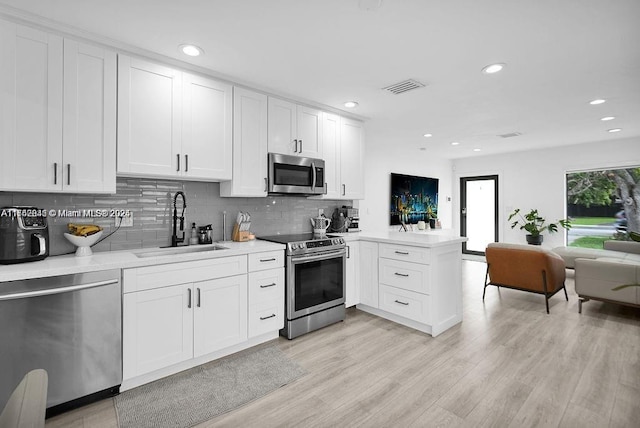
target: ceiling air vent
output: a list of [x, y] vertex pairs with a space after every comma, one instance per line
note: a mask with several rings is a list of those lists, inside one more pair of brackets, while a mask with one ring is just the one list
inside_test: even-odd
[[384, 88], [382, 89], [388, 91], [396, 95], [425, 86], [425, 85], [417, 81], [412, 79], [406, 80]]
[[510, 138], [520, 136], [523, 134], [519, 132], [513, 132], [511, 133], [502, 134], [498, 135], [498, 136], [502, 138]]

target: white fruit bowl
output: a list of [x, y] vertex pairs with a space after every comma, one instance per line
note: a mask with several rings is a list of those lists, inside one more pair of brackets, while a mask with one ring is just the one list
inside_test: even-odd
[[95, 244], [99, 240], [103, 233], [102, 229], [101, 231], [100, 231], [88, 236], [78, 236], [67, 233], [63, 233], [67, 240], [77, 247], [75, 255], [78, 256], [88, 256], [92, 254], [91, 246]]

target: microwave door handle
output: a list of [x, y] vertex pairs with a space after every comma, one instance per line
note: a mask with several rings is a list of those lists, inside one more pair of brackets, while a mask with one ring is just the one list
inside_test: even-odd
[[316, 191], [315, 190], [317, 178], [317, 172], [315, 166], [315, 162], [313, 162], [311, 163], [312, 173], [312, 192]]

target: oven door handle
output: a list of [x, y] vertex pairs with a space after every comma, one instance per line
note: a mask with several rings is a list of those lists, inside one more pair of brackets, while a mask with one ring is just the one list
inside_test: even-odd
[[338, 257], [342, 257], [346, 256], [346, 248], [338, 251], [329, 252], [320, 254], [315, 254], [304, 256], [299, 256], [291, 257], [291, 261], [294, 263], [305, 262], [330, 259]]
[[114, 279], [112, 280], [107, 280], [86, 284], [75, 285], [41, 290], [22, 292], [0, 296], [0, 301], [28, 298], [45, 296], [78, 291], [86, 289], [110, 285], [119, 283], [119, 279]]

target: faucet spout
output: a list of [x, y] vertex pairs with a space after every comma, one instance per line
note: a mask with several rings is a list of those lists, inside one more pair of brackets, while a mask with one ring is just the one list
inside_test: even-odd
[[[178, 244], [185, 241], [184, 222], [184, 216], [185, 210], [187, 206], [185, 192], [179, 191], [174, 195], [173, 206], [173, 216], [172, 235], [171, 246], [174, 247], [178, 246]], [[180, 216], [178, 216], [177, 206], [177, 202], [179, 195], [182, 199], [182, 210]], [[181, 237], [178, 237], [178, 220], [180, 221], [179, 225], [179, 229], [182, 233]]]

